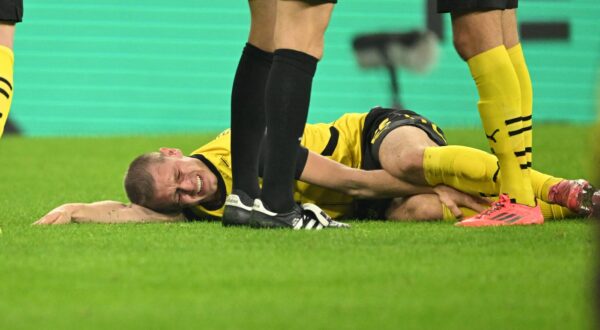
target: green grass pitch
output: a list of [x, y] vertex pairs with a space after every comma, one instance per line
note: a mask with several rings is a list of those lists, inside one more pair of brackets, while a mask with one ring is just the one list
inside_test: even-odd
[[[554, 221], [538, 227], [463, 229], [444, 223], [416, 223], [354, 222], [352, 230], [311, 232], [222, 228], [219, 223], [104, 225], [75, 225], [32, 228], [31, 223], [58, 204], [108, 199], [126, 200], [120, 184], [125, 168], [134, 155], [163, 146], [178, 146], [188, 153], [208, 138], [204, 135], [109, 138], [3, 138], [0, 144], [0, 241], [0, 329], [358, 329], [586, 329], [591, 327], [591, 279], [595, 253], [591, 226], [584, 220]], [[570, 178], [592, 176], [591, 126], [560, 125], [536, 125], [534, 164], [543, 171]], [[486, 148], [479, 130], [447, 130], [450, 143]]]

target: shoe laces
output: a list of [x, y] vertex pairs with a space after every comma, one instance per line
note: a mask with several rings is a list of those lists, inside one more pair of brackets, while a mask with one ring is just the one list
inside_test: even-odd
[[476, 216], [478, 218], [480, 218], [488, 216], [501, 209], [508, 203], [510, 203], [510, 198], [506, 195], [502, 194], [497, 201], [493, 202], [491, 206]]

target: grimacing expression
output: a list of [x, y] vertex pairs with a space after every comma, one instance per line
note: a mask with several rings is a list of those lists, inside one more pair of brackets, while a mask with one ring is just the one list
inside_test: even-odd
[[179, 149], [167, 148], [161, 148], [160, 151], [165, 157], [164, 161], [151, 165], [148, 169], [154, 180], [155, 186], [155, 196], [152, 204], [171, 209], [181, 209], [187, 206], [191, 206], [196, 205], [201, 202], [208, 202], [213, 201], [218, 198], [218, 181], [216, 175], [201, 161], [195, 158], [183, 156]]

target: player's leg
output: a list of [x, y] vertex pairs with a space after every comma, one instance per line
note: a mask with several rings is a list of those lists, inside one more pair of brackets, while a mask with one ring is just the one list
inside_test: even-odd
[[423, 221], [440, 220], [444, 218], [442, 204], [436, 194], [421, 194], [403, 198], [397, 198], [392, 201], [385, 213], [385, 219], [395, 221]]
[[429, 147], [438, 146], [427, 134], [423, 129], [413, 126], [401, 126], [394, 129], [383, 138], [379, 147], [378, 155], [381, 167], [394, 176], [401, 179], [417, 184], [427, 184], [423, 167], [424, 152]]
[[[527, 174], [528, 169], [525, 160], [525, 150], [521, 112], [521, 99], [519, 82], [503, 42], [502, 21], [502, 10], [487, 10], [485, 11], [452, 12], [452, 23], [455, 47], [462, 58], [466, 60], [477, 87], [480, 98], [478, 106], [481, 119], [491, 150], [499, 158], [499, 165], [503, 174], [501, 184], [501, 192], [511, 197], [498, 208], [499, 212], [513, 214], [518, 221], [504, 221], [508, 224], [531, 224], [543, 222], [540, 210], [536, 207], [536, 203]], [[477, 221], [481, 225], [486, 225], [489, 219], [495, 218], [495, 213], [486, 212], [469, 221]]]
[[481, 119], [492, 152], [498, 157], [501, 170], [504, 175], [501, 184], [501, 191], [516, 199], [518, 203], [534, 206], [535, 202], [529, 184], [523, 176], [521, 169], [521, 163], [518, 155], [524, 151], [524, 143], [521, 118], [521, 93], [518, 79], [503, 43], [502, 20], [502, 10], [491, 10], [482, 12], [452, 13], [454, 40], [456, 49], [463, 59], [467, 61], [478, 90], [480, 98], [478, 105]]
[[[521, 94], [521, 116], [523, 128], [523, 134], [525, 150], [525, 160], [520, 161], [521, 164], [525, 163], [530, 170], [532, 163], [532, 111], [533, 93], [531, 80], [519, 38], [517, 24], [516, 9], [507, 9], [502, 12], [502, 19], [503, 41], [509, 55], [510, 59], [518, 78]], [[524, 171], [526, 176], [529, 171]]]
[[334, 6], [328, 1], [280, 1], [277, 5], [277, 17], [275, 27], [275, 48], [273, 62], [266, 87], [265, 98], [267, 136], [265, 141], [268, 152], [266, 157], [261, 197], [256, 204], [250, 221], [252, 226], [290, 226], [298, 214], [293, 197], [294, 172], [299, 143], [305, 125], [308, 111], [313, 77], [319, 60], [323, 52], [324, 35]]
[[265, 129], [265, 119], [264, 98], [266, 82], [271, 68], [274, 46], [274, 33], [277, 5], [277, 0], [250, 0], [249, 4], [251, 16], [251, 23], [249, 37], [239, 61], [232, 87], [231, 104], [231, 145], [233, 186], [232, 193], [227, 197], [222, 222], [225, 226], [247, 224], [250, 214], [254, 199], [260, 197], [260, 189], [258, 179], [259, 150]]
[[7, 121], [13, 96], [14, 83], [13, 82], [13, 76], [14, 56], [13, 49], [15, 29], [15, 24], [21, 22], [23, 14], [23, 4], [22, 0], [15, 0], [11, 1], [0, 1], [0, 137], [2, 136], [6, 122]]
[[[498, 166], [498, 159], [494, 156], [477, 149], [461, 146], [443, 146], [439, 147], [427, 147], [423, 153], [422, 173], [415, 167], [412, 172], [424, 175], [424, 180], [431, 186], [444, 184], [469, 194], [485, 196], [498, 196], [500, 189], [499, 183], [502, 179], [502, 174]], [[568, 208], [573, 212], [583, 216], [588, 216], [591, 211], [592, 203], [591, 197], [595, 190], [586, 180], [569, 180], [549, 175], [532, 169], [530, 179], [534, 195], [537, 199], [548, 203], [561, 205]]]
[[[453, 214], [449, 208], [441, 202], [437, 195], [433, 194], [423, 194], [411, 196], [406, 198], [398, 198], [393, 200], [385, 213], [385, 219], [395, 221], [431, 221], [435, 220], [454, 221], [458, 220]], [[538, 201], [543, 215], [545, 219], [564, 219], [578, 216], [569, 209], [556, 204], [552, 204], [539, 200]], [[474, 216], [477, 212], [465, 207], [459, 207], [464, 217]]]
[[[15, 24], [22, 21], [23, 7], [22, 0], [15, 0], [13, 1], [0, 1], [0, 138], [2, 137], [9, 113], [12, 101], [14, 84], [13, 79], [14, 56], [13, 49], [15, 29]], [[2, 232], [0, 228], [0, 233]]]
[[[424, 173], [423, 165], [424, 153], [427, 148], [446, 145], [446, 140], [442, 130], [434, 123], [418, 114], [408, 110], [401, 110], [373, 108], [365, 121], [364, 134], [368, 143], [366, 153], [363, 157], [366, 161], [370, 158], [374, 168], [382, 168], [399, 179], [421, 185], [427, 185]], [[369, 118], [376, 118], [375, 121]]]
[[[383, 169], [398, 178], [417, 184], [434, 186], [443, 184], [472, 195], [487, 196], [498, 196], [500, 192], [500, 184], [502, 177], [498, 165], [498, 160], [495, 156], [477, 149], [461, 146], [438, 146], [443, 143], [442, 136], [433, 128], [435, 124], [427, 121], [420, 127], [406, 125], [413, 124], [422, 124], [420, 120], [413, 121], [403, 120], [396, 121], [392, 120], [386, 125], [392, 127], [400, 125], [388, 131], [386, 127], [382, 127], [378, 137], [374, 140], [373, 147], [378, 155], [377, 159]], [[532, 170], [530, 179], [534, 196], [539, 200], [564, 206], [581, 215], [588, 215], [591, 209], [591, 195], [595, 190], [584, 180], [567, 180]], [[543, 214], [549, 213], [542, 209]], [[436, 142], [430, 137], [435, 137]]]
[[[13, 48], [15, 28], [15, 22], [7, 21], [2, 21], [0, 16], [0, 137], [2, 136], [7, 119], [9, 114], [13, 96], [13, 87], [14, 89], [13, 77], [14, 57]], [[0, 6], [5, 6], [7, 4], [3, 4]], [[6, 13], [2, 13], [1, 15], [6, 15]], [[0, 7], [1, 10], [4, 7]]]
[[4, 47], [8, 48], [12, 51], [14, 47], [15, 22], [0, 21], [0, 45]]

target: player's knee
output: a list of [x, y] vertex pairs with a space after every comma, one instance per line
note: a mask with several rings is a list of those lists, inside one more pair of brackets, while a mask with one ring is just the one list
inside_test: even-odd
[[472, 42], [470, 37], [465, 33], [454, 33], [453, 38], [453, 44], [456, 51], [461, 58], [466, 61], [471, 57], [474, 52], [472, 48]]
[[415, 220], [438, 220], [443, 218], [442, 208], [439, 199], [436, 195], [417, 195], [409, 198], [410, 207], [413, 213], [411, 217]]
[[13, 49], [14, 39], [15, 26], [14, 23], [10, 22], [4, 22], [0, 21], [0, 45]]
[[272, 38], [267, 37], [266, 38], [264, 34], [257, 33], [259, 34], [253, 34], [252, 31], [248, 39], [248, 43], [249, 43], [258, 48], [266, 52], [273, 53], [275, 49], [274, 47], [274, 43]]
[[392, 209], [387, 214], [389, 220], [415, 220], [419, 221], [438, 220], [443, 218], [443, 214], [441, 204], [438, 197], [432, 194], [428, 194], [426, 195], [417, 195], [405, 198], [401, 202], [397, 202], [392, 205]]
[[282, 2], [278, 2], [277, 18], [274, 37], [276, 50], [282, 48], [300, 51], [308, 54], [318, 59], [322, 59], [324, 44], [324, 35], [329, 23], [333, 8], [333, 4], [312, 5], [304, 2], [297, 2], [286, 1]]
[[323, 42], [318, 46], [314, 47], [307, 53], [321, 61], [324, 55], [324, 42]]
[[413, 175], [422, 171], [423, 169], [423, 161], [425, 146], [416, 146], [411, 148], [405, 149], [400, 155], [398, 165], [398, 171], [404, 175]]
[[315, 35], [312, 37], [307, 36], [299, 38], [292, 38], [285, 35], [275, 33], [274, 46], [275, 49], [291, 49], [305, 53], [319, 60], [323, 57], [324, 41], [323, 35], [318, 33], [311, 33]]
[[[487, 38], [478, 31], [468, 28], [463, 28], [453, 34], [453, 44], [456, 51], [461, 58], [466, 61], [478, 54], [492, 48], [496, 45], [494, 38]], [[500, 45], [501, 41], [497, 44]]]
[[315, 40], [311, 43], [305, 48], [304, 52], [314, 57], [318, 60], [322, 60], [324, 53], [324, 40], [325, 39], [322, 38]]

